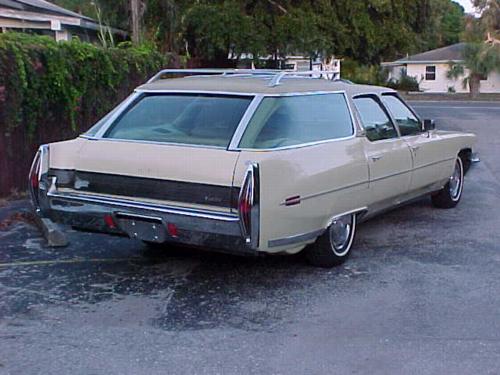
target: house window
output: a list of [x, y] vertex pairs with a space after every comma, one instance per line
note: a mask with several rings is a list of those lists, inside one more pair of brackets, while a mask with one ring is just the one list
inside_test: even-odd
[[426, 69], [425, 80], [435, 80], [436, 78], [436, 67], [434, 66], [426, 66]]

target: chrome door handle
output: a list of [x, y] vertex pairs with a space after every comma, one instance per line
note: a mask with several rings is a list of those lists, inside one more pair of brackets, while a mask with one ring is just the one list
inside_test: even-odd
[[375, 162], [381, 159], [382, 159], [382, 155], [374, 155], [376, 156], [372, 156], [371, 158], [373, 162]]
[[414, 152], [418, 151], [420, 148], [420, 146], [413, 146], [412, 149]]

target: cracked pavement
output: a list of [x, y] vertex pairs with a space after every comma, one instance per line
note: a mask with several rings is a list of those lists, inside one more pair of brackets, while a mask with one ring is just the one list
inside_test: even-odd
[[[300, 255], [246, 258], [183, 248], [171, 248], [161, 253], [149, 251], [140, 243], [122, 238], [69, 231], [70, 246], [66, 248], [47, 248], [36, 229], [25, 221], [15, 221], [0, 233], [0, 373], [13, 374], [63, 373], [86, 374], [300, 374], [363, 373], [376, 374], [500, 374], [500, 103], [415, 102], [414, 107], [422, 116], [436, 118], [438, 128], [472, 131], [479, 135], [478, 148], [482, 161], [467, 174], [462, 201], [455, 210], [432, 209], [428, 198], [390, 212], [360, 225], [351, 257], [343, 266], [328, 270], [309, 267]], [[0, 221], [29, 207], [26, 201], [16, 201], [0, 209]]]

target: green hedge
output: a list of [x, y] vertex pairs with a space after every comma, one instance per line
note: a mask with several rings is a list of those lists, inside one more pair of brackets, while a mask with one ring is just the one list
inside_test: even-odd
[[[0, 195], [5, 195], [12, 189], [24, 189], [25, 175], [34, 150], [38, 144], [72, 137], [87, 129], [98, 119], [132, 91], [138, 85], [143, 82], [167, 63], [163, 55], [146, 47], [133, 47], [128, 43], [112, 48], [104, 48], [76, 40], [58, 43], [51, 38], [17, 33], [0, 34]], [[12, 170], [20, 167], [23, 171]], [[10, 178], [12, 172], [15, 176]]]

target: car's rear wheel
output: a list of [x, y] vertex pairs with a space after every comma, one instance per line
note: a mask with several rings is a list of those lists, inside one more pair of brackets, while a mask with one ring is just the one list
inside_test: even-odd
[[452, 175], [449, 179], [445, 186], [438, 192], [432, 195], [432, 202], [435, 207], [442, 208], [452, 208], [456, 206], [459, 202], [461, 198], [463, 190], [464, 176], [464, 167], [462, 159], [459, 157], [457, 157]]
[[315, 243], [307, 248], [305, 254], [308, 261], [315, 266], [327, 268], [342, 264], [349, 256], [356, 230], [356, 214], [349, 214], [338, 218], [334, 219], [332, 223], [324, 233], [319, 237]]

